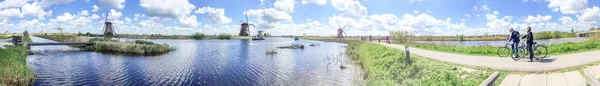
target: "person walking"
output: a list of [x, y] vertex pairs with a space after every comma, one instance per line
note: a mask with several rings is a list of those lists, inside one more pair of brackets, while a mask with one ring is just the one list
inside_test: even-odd
[[380, 43], [382, 38], [381, 38], [380, 34], [377, 38], [378, 38], [378, 43]]
[[389, 37], [390, 36], [386, 36], [387, 43], [390, 44], [391, 44]]
[[530, 61], [528, 62], [533, 62], [534, 54], [532, 49], [532, 45], [535, 43], [533, 42], [534, 38], [533, 35], [531, 31], [532, 28], [528, 26], [527, 29], [527, 34], [520, 39], [522, 39], [526, 38], [527, 52], [529, 53]]
[[507, 45], [508, 43], [508, 42], [512, 41], [513, 43], [511, 47], [517, 59], [518, 57], [519, 59], [518, 51], [518, 47], [520, 40], [519, 41], [520, 36], [520, 33], [518, 31], [514, 31], [513, 28], [510, 28], [509, 31], [511, 34], [508, 38], [506, 42]]

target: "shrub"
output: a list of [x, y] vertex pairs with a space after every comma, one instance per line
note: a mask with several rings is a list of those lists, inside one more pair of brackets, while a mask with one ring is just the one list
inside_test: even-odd
[[197, 39], [202, 39], [206, 38], [206, 35], [198, 32], [194, 33], [192, 36], [192, 38]]
[[464, 35], [458, 35], [458, 37], [460, 41], [464, 41]]
[[104, 38], [92, 38], [94, 39], [89, 39], [88, 43], [89, 42], [119, 42], [116, 40], [112, 40]]
[[137, 40], [135, 41], [134, 42], [134, 43], [139, 44], [148, 44], [150, 45], [155, 44], [153, 42], [141, 40]]
[[223, 33], [221, 34], [220, 34], [216, 37], [219, 39], [231, 39], [232, 37], [232, 35]]
[[393, 38], [396, 39], [393, 41], [400, 43], [404, 43], [408, 42], [408, 36], [410, 36], [408, 32], [409, 31], [391, 31], [390, 33]]

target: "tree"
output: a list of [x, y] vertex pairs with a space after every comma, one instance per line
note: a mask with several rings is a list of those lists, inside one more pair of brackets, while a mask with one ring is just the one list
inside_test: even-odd
[[199, 32], [197, 32], [193, 34], [192, 37], [192, 38], [197, 39], [203, 39], [207, 36], [206, 35]]
[[391, 37], [395, 38], [394, 41], [400, 43], [404, 43], [408, 42], [408, 37], [410, 36], [408, 32], [409, 31], [391, 31], [390, 33]]
[[462, 35], [458, 35], [458, 37], [460, 41], [464, 41], [464, 35], [460, 34]]
[[88, 32], [84, 34], [87, 36], [91, 36], [91, 34], [92, 33]]
[[104, 37], [107, 38], [111, 38], [114, 34], [111, 32], [106, 32], [105, 34], [104, 32]]
[[29, 36], [29, 34], [27, 30], [26, 29], [23, 33], [23, 34], [25, 37]]

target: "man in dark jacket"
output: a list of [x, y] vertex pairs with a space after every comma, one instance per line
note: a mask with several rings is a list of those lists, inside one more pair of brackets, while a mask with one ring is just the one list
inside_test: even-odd
[[517, 59], [518, 57], [519, 59], [518, 50], [517, 50], [520, 40], [519, 41], [520, 36], [520, 33], [518, 31], [514, 31], [513, 28], [510, 28], [509, 31], [511, 34], [508, 38], [506, 43], [509, 44], [507, 43], [511, 41], [513, 42], [512, 46], [511, 46], [514, 53]]
[[534, 55], [532, 54], [534, 54], [532, 49], [532, 45], [535, 43], [533, 42], [534, 38], [533, 35], [531, 31], [531, 27], [527, 27], [527, 34], [523, 37], [520, 39], [526, 38], [527, 50], [528, 54], [529, 52], [530, 61], [528, 62], [533, 62]]

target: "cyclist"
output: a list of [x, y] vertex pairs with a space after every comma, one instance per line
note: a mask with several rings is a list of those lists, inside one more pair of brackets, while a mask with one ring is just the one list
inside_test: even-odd
[[513, 43], [511, 47], [517, 59], [518, 57], [519, 59], [518, 50], [518, 45], [520, 41], [519, 39], [520, 37], [520, 33], [518, 31], [514, 31], [513, 28], [510, 28], [509, 31], [511, 34], [507, 39], [506, 44], [508, 44], [508, 42], [512, 41]]
[[520, 38], [522, 39], [526, 38], [527, 49], [526, 47], [528, 54], [529, 52], [530, 61], [528, 62], [533, 62], [534, 52], [533, 54], [532, 46], [534, 42], [533, 43], [534, 38], [532, 33], [531, 31], [531, 27], [528, 26], [527, 29], [527, 33], [524, 37]]

